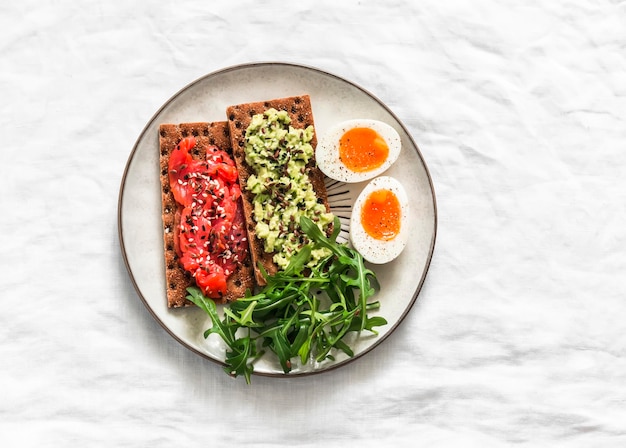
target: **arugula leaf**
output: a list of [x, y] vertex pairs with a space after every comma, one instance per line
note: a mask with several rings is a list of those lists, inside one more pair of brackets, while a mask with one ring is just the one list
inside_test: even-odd
[[[333, 350], [339, 350], [350, 356], [354, 356], [353, 350], [345, 341], [346, 334], [367, 331], [377, 335], [375, 328], [387, 324], [386, 319], [376, 316], [371, 318], [367, 312], [380, 308], [380, 303], [368, 301], [380, 288], [375, 273], [366, 267], [362, 256], [352, 248], [336, 241], [340, 231], [340, 220], [335, 218], [333, 230], [330, 236], [326, 236], [315, 223], [306, 217], [302, 217], [299, 224], [311, 242], [292, 257], [286, 269], [271, 276], [260, 266], [261, 272], [268, 283], [255, 294], [247, 292], [245, 296], [224, 307], [224, 317], [220, 318], [214, 301], [204, 296], [198, 288], [188, 288], [188, 299], [204, 310], [211, 317], [212, 325], [203, 335], [218, 334], [227, 346], [225, 371], [232, 376], [244, 376], [247, 383], [251, 382], [254, 361], [267, 353], [260, 348], [267, 348], [278, 360], [284, 373], [289, 373], [293, 367], [293, 361], [298, 358], [303, 365], [311, 359], [319, 361], [334, 359]], [[321, 248], [329, 249], [331, 255], [321, 260], [313, 267], [308, 267], [312, 251]]]
[[226, 321], [221, 321], [217, 311], [215, 302], [211, 299], [204, 296], [199, 288], [195, 287], [186, 288], [188, 293], [187, 299], [191, 301], [209, 314], [213, 326], [204, 333], [205, 339], [210, 334], [215, 333], [221, 336], [224, 341], [229, 345], [233, 345], [235, 340], [234, 337], [234, 333], [230, 327], [228, 326]]

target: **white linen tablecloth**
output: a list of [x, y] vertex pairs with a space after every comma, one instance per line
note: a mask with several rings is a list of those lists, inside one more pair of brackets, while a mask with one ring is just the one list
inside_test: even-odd
[[[4, 141], [1, 161], [0, 280], [0, 444], [4, 447], [41, 446], [453, 446], [626, 447], [626, 35], [625, 1], [370, 1], [111, 1], [27, 0], [0, 5], [0, 124]], [[145, 124], [166, 100], [191, 81], [221, 68], [256, 61], [282, 61], [317, 67], [355, 82], [385, 102], [410, 131], [430, 169], [437, 197], [438, 236], [430, 270], [417, 302], [401, 326], [379, 348], [343, 368], [304, 378], [253, 377], [252, 386], [226, 376], [219, 366], [196, 355], [171, 338], [150, 315], [133, 288], [121, 256], [117, 225], [118, 192], [126, 161]]]

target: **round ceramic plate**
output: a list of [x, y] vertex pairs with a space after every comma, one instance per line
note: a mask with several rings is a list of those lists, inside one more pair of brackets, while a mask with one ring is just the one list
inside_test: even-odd
[[[395, 177], [402, 183], [410, 197], [410, 221], [411, 236], [405, 249], [397, 259], [385, 265], [372, 266], [382, 288], [375, 298], [382, 303], [378, 314], [387, 319], [388, 325], [379, 328], [378, 336], [365, 332], [347, 342], [353, 347], [354, 357], [350, 358], [339, 351], [333, 360], [296, 366], [289, 376], [323, 372], [343, 365], [367, 353], [386, 339], [403, 320], [415, 302], [427, 273], [435, 243], [437, 221], [435, 196], [430, 175], [418, 148], [405, 127], [387, 106], [368, 92], [351, 82], [315, 68], [283, 63], [256, 63], [231, 67], [207, 75], [186, 86], [165, 103], [149, 121], [140, 135], [129, 157], [121, 184], [118, 211], [119, 234], [122, 252], [129, 274], [140, 297], [154, 317], [170, 335], [193, 352], [221, 364], [225, 358], [225, 347], [217, 335], [205, 339], [202, 333], [211, 326], [210, 318], [199, 308], [169, 309], [166, 302], [160, 194], [158, 126], [163, 123], [226, 121], [226, 107], [231, 105], [306, 94], [310, 95], [317, 135], [321, 135], [334, 124], [348, 119], [365, 118], [380, 120], [394, 127], [401, 137], [402, 149], [399, 160], [383, 174]], [[342, 224], [349, 217], [351, 201], [366, 184], [343, 185], [329, 182], [329, 200], [332, 210], [342, 216]], [[255, 363], [255, 374], [285, 376], [277, 361], [266, 356]]]

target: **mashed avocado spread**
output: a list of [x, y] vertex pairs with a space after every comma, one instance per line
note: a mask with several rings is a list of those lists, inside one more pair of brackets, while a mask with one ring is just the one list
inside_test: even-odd
[[[256, 223], [255, 230], [257, 235], [264, 243], [264, 250], [269, 253], [275, 252], [273, 260], [282, 270], [287, 266], [292, 255], [308, 242], [306, 235], [298, 228], [301, 215], [309, 217], [324, 232], [333, 220], [333, 215], [326, 212], [325, 205], [317, 203], [317, 197], [309, 178], [307, 164], [314, 154], [314, 149], [310, 143], [314, 134], [314, 129], [311, 125], [304, 129], [296, 129], [290, 126], [291, 120], [287, 112], [271, 108], [260, 114], [253, 116], [250, 124], [246, 131], [245, 160], [254, 172], [249, 177], [245, 188], [253, 193], [254, 219]], [[320, 259], [331, 254], [325, 250], [313, 251], [310, 265], [315, 264]]]

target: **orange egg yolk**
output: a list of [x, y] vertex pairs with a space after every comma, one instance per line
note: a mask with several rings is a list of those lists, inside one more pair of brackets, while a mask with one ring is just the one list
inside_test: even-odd
[[385, 189], [380, 189], [369, 194], [364, 202], [361, 212], [361, 220], [364, 230], [374, 239], [386, 241], [394, 239], [399, 234], [401, 217], [401, 207], [398, 198], [392, 191]]
[[389, 149], [383, 137], [373, 129], [367, 128], [353, 128], [344, 133], [339, 142], [339, 153], [340, 159], [347, 168], [355, 172], [366, 172], [380, 167], [388, 157]]

